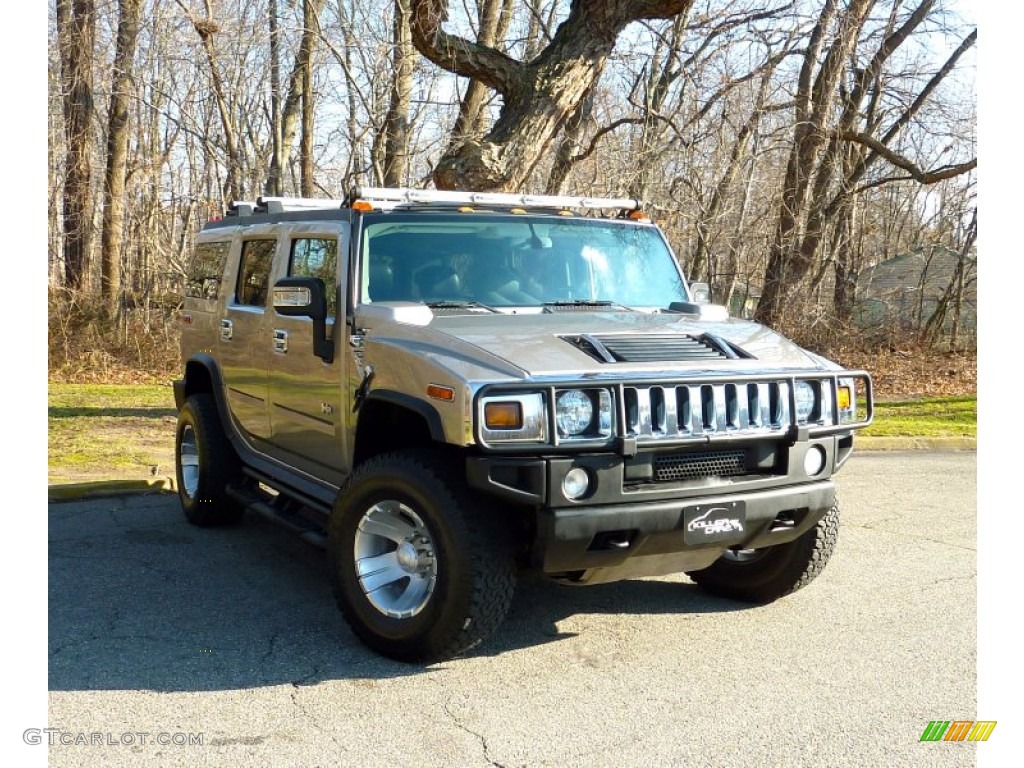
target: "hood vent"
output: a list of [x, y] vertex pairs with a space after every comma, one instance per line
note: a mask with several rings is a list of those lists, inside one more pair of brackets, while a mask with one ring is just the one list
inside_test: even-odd
[[683, 334], [615, 334], [599, 335], [585, 334], [562, 336], [564, 340], [603, 363], [633, 362], [637, 363], [654, 362], [682, 362], [750, 358], [749, 354], [712, 334], [706, 333], [699, 336], [691, 336]]

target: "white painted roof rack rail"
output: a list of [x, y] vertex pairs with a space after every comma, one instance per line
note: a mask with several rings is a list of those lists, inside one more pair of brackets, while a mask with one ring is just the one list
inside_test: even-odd
[[630, 198], [610, 198], [534, 195], [504, 193], [396, 188], [356, 187], [348, 199], [349, 204], [354, 200], [379, 201], [402, 203], [452, 203], [468, 205], [490, 205], [553, 208], [560, 209], [573, 208], [634, 210], [640, 209], [640, 201]]

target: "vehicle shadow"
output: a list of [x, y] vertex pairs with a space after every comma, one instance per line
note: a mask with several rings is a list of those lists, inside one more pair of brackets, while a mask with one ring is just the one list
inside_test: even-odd
[[[49, 689], [54, 691], [95, 690], [211, 691], [281, 685], [304, 685], [338, 679], [383, 679], [431, 673], [434, 667], [393, 662], [368, 650], [352, 635], [336, 606], [328, 580], [325, 554], [259, 517], [249, 517], [238, 527], [201, 530], [185, 523], [174, 495], [147, 495], [49, 505]], [[568, 587], [529, 577], [522, 579], [509, 616], [497, 633], [471, 655], [489, 656], [563, 640], [574, 635], [558, 631], [557, 622], [577, 614], [701, 614], [742, 609], [743, 604], [709, 598], [691, 584], [674, 581], [629, 581], [590, 587]]]

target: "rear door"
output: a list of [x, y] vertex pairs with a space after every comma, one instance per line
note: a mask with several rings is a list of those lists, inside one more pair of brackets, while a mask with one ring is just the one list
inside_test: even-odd
[[236, 422], [249, 436], [266, 439], [270, 437], [270, 422], [268, 402], [267, 369], [271, 346], [271, 336], [268, 327], [268, 305], [270, 297], [271, 276], [278, 244], [277, 232], [268, 226], [258, 225], [247, 229], [235, 245], [239, 250], [234, 283], [218, 328], [219, 349], [228, 405]]

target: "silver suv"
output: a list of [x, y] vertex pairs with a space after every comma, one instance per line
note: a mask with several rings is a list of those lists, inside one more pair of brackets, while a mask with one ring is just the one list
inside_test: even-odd
[[631, 200], [361, 188], [342, 201], [271, 198], [236, 205], [198, 234], [181, 317], [184, 376], [175, 383], [177, 481], [184, 514], [198, 526], [234, 523], [248, 510], [263, 514], [326, 548], [336, 598], [354, 633], [376, 651], [396, 659], [433, 662], [473, 648], [500, 625], [510, 606], [518, 568], [533, 569], [561, 582], [580, 585], [683, 572], [710, 592], [745, 601], [770, 602], [807, 584], [823, 569], [836, 543], [839, 515], [832, 476], [851, 455], [854, 431], [872, 421], [872, 398], [869, 374], [843, 369], [757, 324], [728, 318], [725, 308], [706, 303], [707, 286], [688, 283], [662, 234]]

